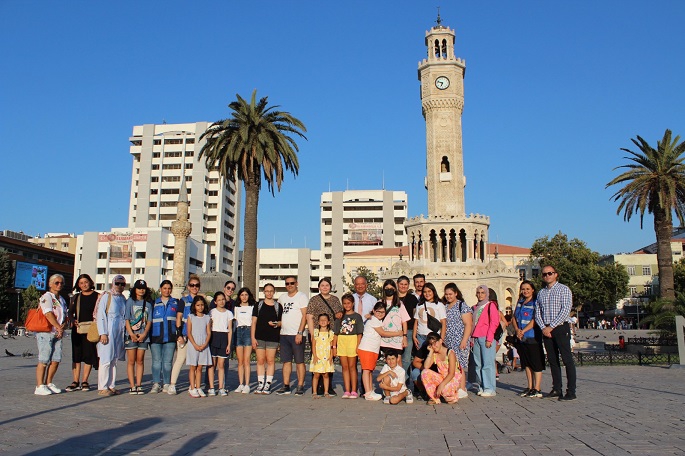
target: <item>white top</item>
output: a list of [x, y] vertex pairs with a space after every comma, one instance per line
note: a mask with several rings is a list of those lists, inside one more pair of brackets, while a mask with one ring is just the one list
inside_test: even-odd
[[233, 313], [229, 310], [225, 309], [223, 313], [217, 308], [215, 308], [210, 311], [210, 316], [212, 323], [212, 331], [219, 332], [227, 333], [232, 320], [234, 319]]
[[244, 326], [251, 326], [252, 322], [253, 306], [249, 305], [243, 306], [237, 304], [234, 309], [235, 313], [235, 318], [237, 322], [237, 327]]
[[306, 309], [308, 305], [309, 299], [305, 293], [298, 291], [293, 297], [289, 296], [288, 293], [284, 293], [279, 296], [278, 301], [282, 305], [281, 335], [296, 335], [299, 330], [300, 324], [303, 318], [302, 309]]
[[358, 346], [358, 350], [362, 350], [374, 353], [378, 353], [381, 346], [381, 337], [375, 328], [381, 328], [383, 324], [382, 321], [373, 316], [368, 320], [366, 321], [362, 338]]
[[[418, 323], [417, 332], [421, 335], [427, 335], [430, 331], [427, 325], [427, 318], [425, 314], [425, 309], [423, 304], [417, 304], [414, 316]], [[446, 319], [446, 310], [444, 304], [439, 303], [427, 302], [425, 303], [428, 311], [432, 316], [439, 320]]]
[[[364, 293], [361, 298], [357, 293], [353, 294], [355, 302], [354, 310], [361, 315], [364, 321], [367, 321], [366, 315], [373, 313], [373, 309], [378, 300], [374, 297], [368, 293]], [[361, 300], [361, 306], [359, 305]]]
[[[59, 295], [55, 295], [50, 292], [47, 292], [42, 295], [39, 301], [39, 305], [43, 313], [53, 312], [58, 324], [63, 324], [66, 313], [66, 301]], [[55, 333], [56, 331], [54, 327], [51, 327], [51, 332]]]
[[388, 372], [392, 370], [398, 377], [392, 378], [391, 382], [391, 386], [403, 385], [399, 391], [393, 391], [391, 395], [395, 395], [404, 392], [406, 389], [405, 382], [406, 384], [406, 372], [402, 367], [398, 365], [393, 369], [391, 369], [386, 363], [381, 370], [380, 373], [381, 374]]

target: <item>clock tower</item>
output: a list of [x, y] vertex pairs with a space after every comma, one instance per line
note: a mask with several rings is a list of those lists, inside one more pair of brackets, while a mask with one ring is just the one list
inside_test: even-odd
[[455, 56], [455, 31], [442, 25], [438, 15], [437, 25], [426, 32], [425, 43], [427, 47], [427, 58], [419, 63], [418, 76], [421, 83], [421, 93], [422, 111], [426, 122], [427, 164], [426, 187], [428, 191], [428, 212], [432, 215], [445, 217], [465, 214], [464, 188], [466, 183], [463, 165], [462, 138], [462, 126], [461, 119], [464, 103], [464, 88], [465, 62]]

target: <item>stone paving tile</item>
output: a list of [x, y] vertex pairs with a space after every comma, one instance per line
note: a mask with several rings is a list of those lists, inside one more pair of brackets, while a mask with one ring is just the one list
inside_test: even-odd
[[[171, 397], [167, 394], [100, 398], [95, 391], [68, 393], [46, 397], [33, 396], [36, 358], [0, 357], [0, 399], [3, 405], [0, 417], [0, 454], [66, 455], [121, 454], [161, 455], [179, 454], [294, 455], [323, 453], [327, 455], [394, 455], [490, 454], [645, 455], [685, 455], [685, 370], [645, 366], [578, 367], [579, 399], [569, 404], [547, 399], [526, 399], [515, 396], [526, 381], [523, 373], [504, 374], [498, 385], [497, 397], [488, 399], [471, 396], [455, 405], [428, 406], [421, 402], [391, 406], [359, 400], [326, 399], [312, 400], [309, 391], [304, 397], [247, 395], [231, 393], [225, 398], [192, 399], [187, 394], [187, 370], [181, 373], [180, 394]], [[2, 341], [3, 347], [14, 353], [35, 349], [35, 340]], [[57, 386], [64, 387], [71, 381], [70, 362], [61, 365], [56, 378]], [[125, 364], [120, 362], [118, 377], [122, 390], [127, 386]], [[235, 368], [231, 362], [231, 386], [237, 383]], [[70, 344], [66, 341], [64, 359], [70, 360]], [[551, 380], [545, 371], [543, 384], [548, 391]], [[146, 385], [150, 381], [148, 356], [146, 360]], [[338, 372], [334, 379], [340, 393], [341, 378]], [[93, 374], [91, 386], [97, 382]]]

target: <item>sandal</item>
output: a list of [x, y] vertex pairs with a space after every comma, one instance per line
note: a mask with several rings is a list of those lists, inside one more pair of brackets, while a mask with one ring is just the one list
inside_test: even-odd
[[64, 389], [68, 392], [76, 391], [81, 389], [78, 382], [76, 381], [74, 381], [68, 386]]
[[427, 405], [439, 405], [440, 403], [440, 401], [439, 400], [431, 399], [428, 402], [427, 400]]
[[111, 388], [109, 388], [109, 390], [112, 394], [113, 395], [120, 395], [121, 393], [121, 392], [115, 389]]
[[81, 390], [84, 391], [89, 391], [90, 387], [88, 382], [82, 382], [81, 385]]
[[106, 389], [104, 390], [100, 390], [98, 391], [98, 395], [103, 396], [111, 396], [115, 394], [111, 391], [112, 390]]

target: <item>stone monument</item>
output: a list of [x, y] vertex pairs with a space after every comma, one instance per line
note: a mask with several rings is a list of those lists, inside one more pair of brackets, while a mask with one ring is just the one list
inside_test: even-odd
[[185, 286], [187, 265], [187, 240], [191, 233], [192, 224], [189, 220], [189, 207], [187, 187], [184, 180], [182, 180], [177, 209], [176, 219], [172, 222], [170, 230], [174, 236], [174, 248], [173, 271], [172, 277], [173, 287], [172, 296], [180, 300]]
[[405, 224], [409, 248], [409, 261], [397, 261], [384, 276], [395, 278], [402, 275], [426, 274], [426, 280], [433, 283], [441, 295], [445, 284], [455, 281], [469, 304], [475, 304], [475, 289], [478, 284], [484, 284], [495, 290], [502, 310], [514, 303], [518, 296], [518, 273], [497, 258], [487, 261], [488, 232], [490, 223], [489, 217], [481, 214], [466, 214], [464, 191], [467, 179], [464, 175], [461, 120], [464, 103], [464, 89], [465, 61], [455, 56], [455, 30], [443, 26], [439, 14], [435, 25], [426, 34], [427, 58], [419, 62], [418, 73], [423, 114], [426, 124], [426, 173], [425, 184], [428, 195], [428, 217], [420, 216], [408, 219]]

